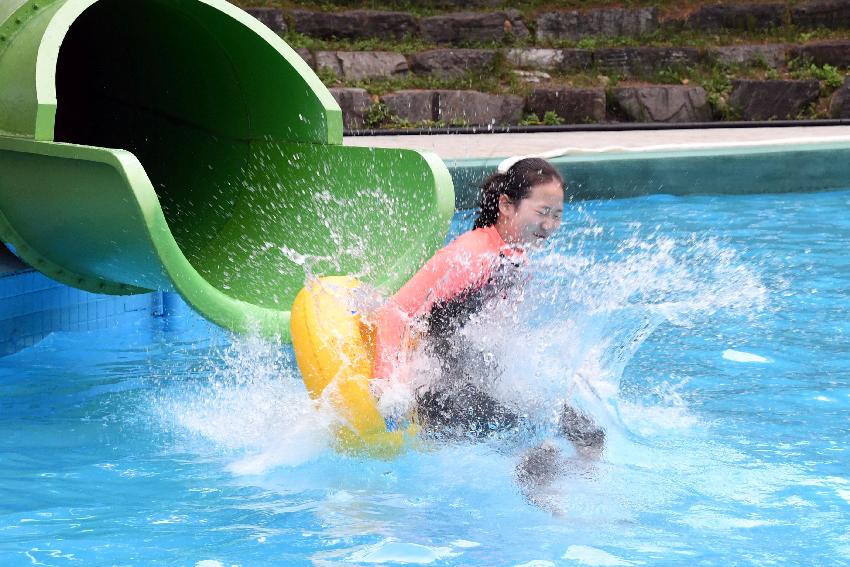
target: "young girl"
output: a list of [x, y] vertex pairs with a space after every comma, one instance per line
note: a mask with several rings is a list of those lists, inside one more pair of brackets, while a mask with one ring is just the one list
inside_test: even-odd
[[[543, 159], [527, 158], [518, 161], [504, 172], [494, 174], [484, 182], [480, 195], [480, 209], [473, 228], [436, 253], [391, 299], [379, 312], [373, 377], [379, 380], [404, 379], [404, 360], [412, 336], [425, 338], [427, 351], [440, 361], [441, 376], [415, 398], [417, 418], [424, 428], [440, 434], [483, 435], [517, 426], [518, 417], [486, 393], [486, 381], [499, 374], [498, 367], [470, 345], [461, 332], [464, 326], [484, 308], [508, 297], [509, 292], [525, 279], [522, 268], [526, 261], [526, 250], [539, 244], [558, 230], [562, 220], [564, 197], [563, 181], [558, 171]], [[601, 445], [605, 436], [584, 415], [567, 408], [562, 419], [563, 432], [580, 448], [584, 445]]]

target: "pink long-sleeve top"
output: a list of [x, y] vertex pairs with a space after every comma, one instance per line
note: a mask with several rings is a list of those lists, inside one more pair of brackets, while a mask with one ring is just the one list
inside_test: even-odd
[[508, 246], [494, 227], [490, 226], [473, 230], [463, 234], [434, 255], [379, 311], [377, 320], [376, 345], [373, 378], [388, 379], [393, 376], [403, 361], [411, 324], [419, 318], [428, 316], [436, 307], [445, 305], [456, 300], [462, 301], [490, 282], [495, 271], [505, 258], [510, 258], [512, 262], [524, 261], [524, 251]]

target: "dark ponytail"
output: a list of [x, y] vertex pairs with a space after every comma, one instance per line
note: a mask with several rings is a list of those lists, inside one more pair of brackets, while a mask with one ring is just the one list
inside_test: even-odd
[[560, 174], [553, 166], [543, 159], [539, 158], [525, 158], [516, 162], [504, 173], [497, 172], [486, 179], [480, 190], [479, 197], [479, 211], [473, 228], [482, 228], [494, 225], [498, 221], [499, 211], [499, 200], [502, 195], [506, 195], [511, 202], [517, 203], [528, 196], [532, 187], [541, 184], [556, 180], [563, 185], [563, 180]]

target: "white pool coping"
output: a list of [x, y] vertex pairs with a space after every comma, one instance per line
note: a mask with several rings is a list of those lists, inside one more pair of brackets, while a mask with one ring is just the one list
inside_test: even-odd
[[653, 151], [662, 150], [747, 147], [776, 145], [850, 142], [850, 126], [806, 126], [794, 127], [620, 131], [597, 131], [526, 133], [409, 135], [345, 137], [344, 145], [365, 147], [406, 148], [433, 152], [445, 160], [496, 158], [514, 156], [542, 155], [547, 156], [612, 152]]

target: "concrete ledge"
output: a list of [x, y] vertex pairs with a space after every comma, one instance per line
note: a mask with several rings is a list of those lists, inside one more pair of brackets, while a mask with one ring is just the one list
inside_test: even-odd
[[475, 206], [478, 185], [505, 157], [544, 154], [559, 148], [570, 148], [574, 154], [552, 159], [562, 168], [574, 199], [615, 198], [662, 193], [678, 195], [701, 193], [730, 194], [828, 190], [850, 188], [850, 126], [758, 128], [628, 131], [559, 132], [528, 134], [494, 134], [346, 137], [343, 144], [417, 149], [437, 153], [448, 165], [455, 183], [457, 208], [464, 209]]

